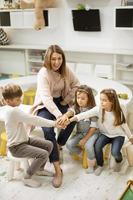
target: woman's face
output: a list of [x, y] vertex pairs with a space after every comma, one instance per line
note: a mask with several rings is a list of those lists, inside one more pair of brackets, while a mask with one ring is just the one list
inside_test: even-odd
[[110, 112], [112, 109], [112, 102], [110, 102], [107, 96], [108, 95], [106, 95], [102, 93], [100, 95], [100, 101], [102, 109], [106, 109], [105, 110]]
[[53, 71], [58, 71], [61, 66], [63, 61], [62, 54], [61, 54], [54, 52], [51, 57], [51, 66]]

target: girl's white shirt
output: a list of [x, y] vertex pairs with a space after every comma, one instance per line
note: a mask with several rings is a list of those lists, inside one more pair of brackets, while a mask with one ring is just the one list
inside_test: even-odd
[[113, 112], [109, 112], [105, 111], [104, 120], [103, 124], [102, 121], [102, 111], [100, 107], [98, 106], [97, 106], [93, 108], [92, 109], [87, 111], [80, 114], [75, 115], [76, 118], [77, 116], [78, 121], [89, 118], [95, 116], [99, 117], [98, 118], [98, 120], [97, 124], [98, 122], [99, 131], [103, 134], [111, 138], [119, 136], [127, 136], [129, 138], [133, 137], [133, 136], [127, 124], [128, 123], [124, 123], [121, 125], [115, 126], [114, 123], [115, 117], [114, 119], [114, 114]]

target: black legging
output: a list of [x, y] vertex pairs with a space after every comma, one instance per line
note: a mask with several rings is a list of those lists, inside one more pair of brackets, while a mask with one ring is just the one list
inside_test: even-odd
[[[56, 134], [54, 130], [54, 127], [42, 127], [42, 129], [44, 133], [44, 137], [48, 140], [52, 141], [53, 143], [53, 149], [51, 153], [49, 159], [50, 157], [50, 162], [54, 162], [59, 161], [59, 155], [58, 150], [57, 143], [62, 146], [66, 144], [66, 142], [71, 134], [76, 123], [77, 122], [72, 122], [72, 123], [68, 125], [66, 129], [61, 129], [61, 130], [56, 141]], [[53, 120], [55, 119], [54, 115], [53, 115], [45, 108], [38, 110], [38, 116], [48, 119]], [[56, 104], [58, 108], [61, 112], [63, 114], [67, 112], [68, 106], [68, 105], [63, 106], [60, 104], [61, 100], [61, 96], [60, 98], [55, 98], [53, 99], [55, 104]]]

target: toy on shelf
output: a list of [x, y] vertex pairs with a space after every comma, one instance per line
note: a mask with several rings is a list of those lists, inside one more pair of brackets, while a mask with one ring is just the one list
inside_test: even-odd
[[22, 9], [35, 8], [35, 16], [36, 22], [35, 20], [34, 29], [36, 30], [40, 30], [44, 28], [45, 26], [45, 18], [44, 20], [43, 10], [47, 9], [45, 8], [53, 7], [57, 7], [58, 5], [57, 1], [59, 0], [34, 0], [28, 1], [24, 0], [20, 0], [20, 8]]

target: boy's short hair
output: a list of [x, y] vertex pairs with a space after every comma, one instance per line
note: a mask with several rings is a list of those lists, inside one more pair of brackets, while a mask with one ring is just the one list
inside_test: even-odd
[[15, 84], [8, 84], [4, 86], [2, 90], [2, 95], [5, 100], [8, 99], [13, 99], [19, 97], [21, 97], [23, 93], [21, 87], [19, 85]]

